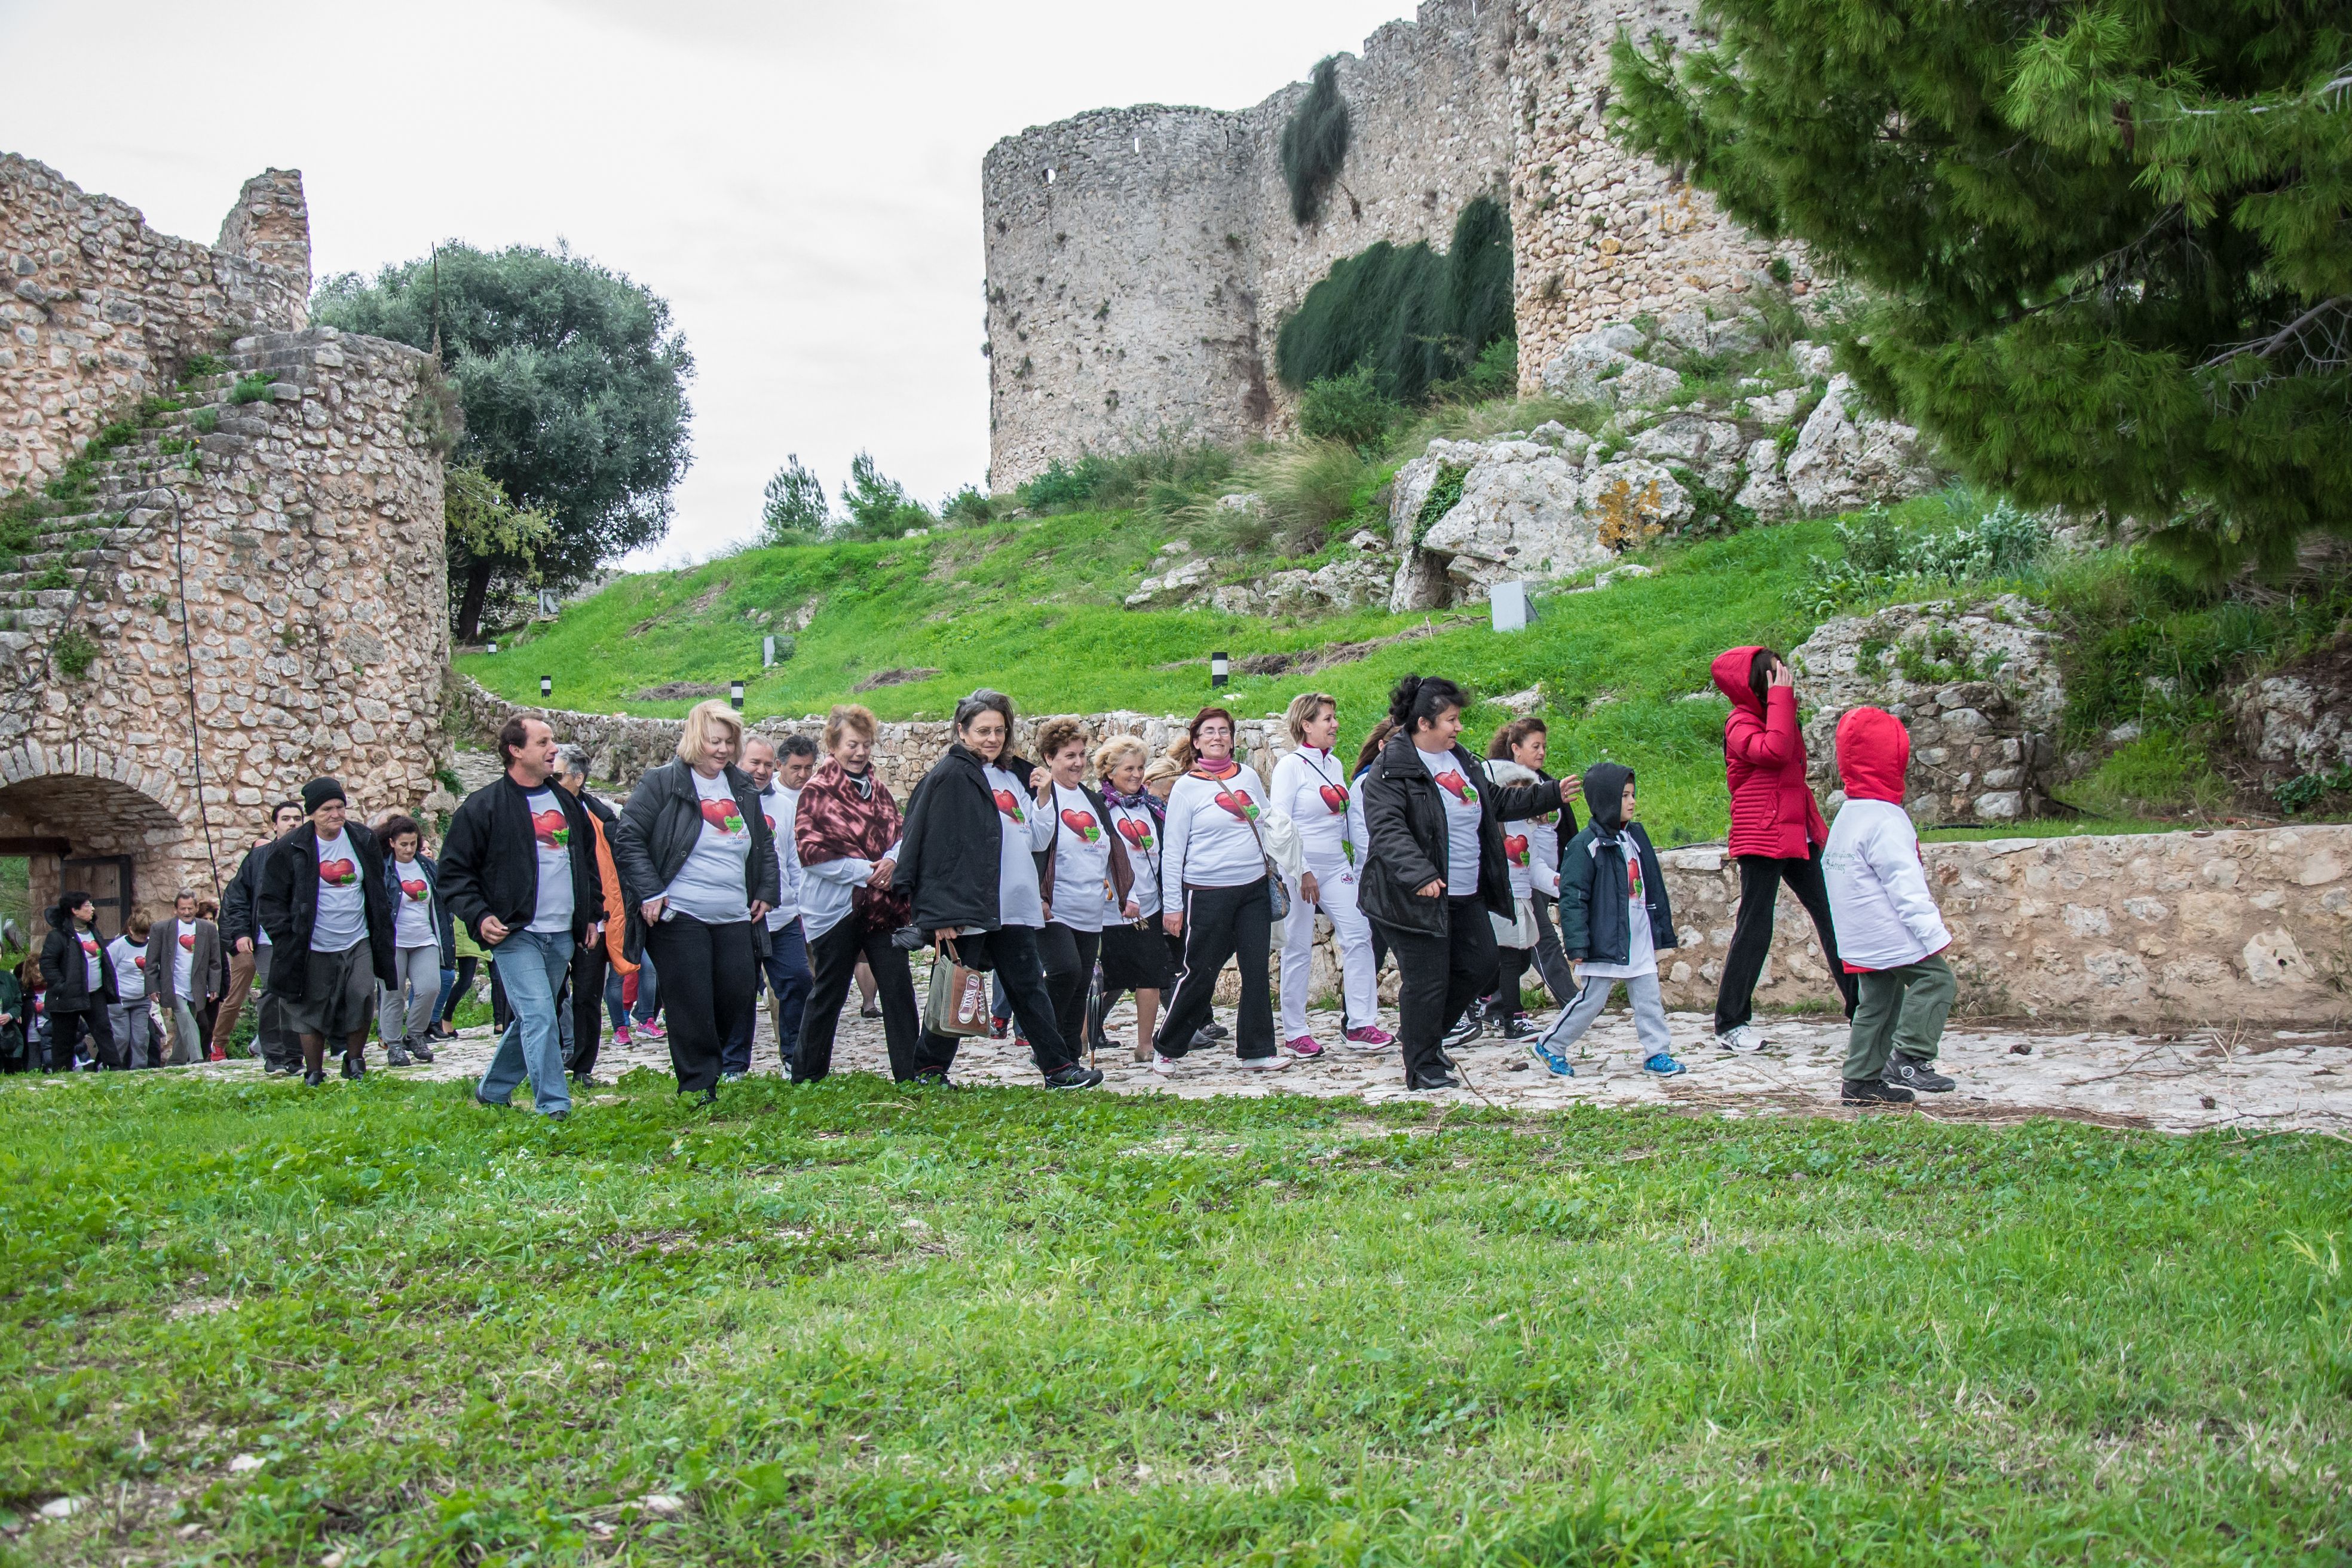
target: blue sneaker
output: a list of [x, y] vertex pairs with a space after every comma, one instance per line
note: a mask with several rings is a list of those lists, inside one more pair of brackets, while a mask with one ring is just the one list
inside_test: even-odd
[[1574, 1068], [1561, 1053], [1550, 1046], [1546, 1038], [1538, 1037], [1529, 1041], [1528, 1048], [1531, 1057], [1551, 1074], [1558, 1077], [1576, 1077]]
[[1643, 1070], [1664, 1078], [1682, 1074], [1687, 1070], [1685, 1066], [1668, 1053], [1662, 1051], [1647, 1058], [1643, 1065]]

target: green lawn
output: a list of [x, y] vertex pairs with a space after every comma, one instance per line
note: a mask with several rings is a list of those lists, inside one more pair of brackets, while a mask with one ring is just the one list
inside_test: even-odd
[[[805, 1090], [758, 1079], [703, 1114], [643, 1074], [561, 1127], [471, 1107], [464, 1084], [235, 1085], [143, 1075], [0, 1089], [0, 1522], [11, 1563], [1076, 1564], [2342, 1563], [2352, 1542], [2352, 1287], [2339, 1265], [2352, 1182], [2340, 1145], [2312, 1137], [2151, 1136], [2049, 1122], [2000, 1131], [1913, 1118], [1760, 1121], [1596, 1111], [1523, 1118], [1286, 1099], [1195, 1102], [1014, 1090], [910, 1093], [860, 1077]], [[68, 1522], [26, 1525], [29, 1510], [59, 1495], [94, 1500]], [[685, 1500], [677, 1518], [655, 1519], [628, 1501], [654, 1492]]]
[[[554, 675], [556, 705], [587, 710], [681, 714], [689, 703], [633, 700], [634, 693], [673, 680], [716, 682], [758, 672], [761, 626], [746, 611], [788, 612], [815, 598], [822, 605], [790, 661], [749, 684], [749, 713], [813, 713], [852, 697], [856, 681], [885, 668], [938, 668], [938, 679], [854, 694], [885, 718], [946, 717], [956, 698], [983, 683], [1007, 689], [1027, 711], [1189, 711], [1211, 698], [1207, 655], [1280, 652], [1391, 635], [1428, 619], [1369, 611], [1294, 626], [1201, 611], [1141, 613], [1118, 607], [1161, 539], [1140, 515], [994, 525], [892, 543], [750, 551], [675, 575], [632, 578], [578, 605], [522, 646], [459, 658], [457, 668], [508, 697], [535, 702], [541, 673]], [[1554, 772], [1577, 771], [1605, 756], [1634, 764], [1652, 835], [1662, 844], [1718, 837], [1728, 825], [1721, 761], [1722, 700], [1679, 700], [1709, 687], [1706, 665], [1722, 648], [1749, 640], [1794, 646], [1813, 624], [1786, 603], [1809, 554], [1832, 547], [1828, 525], [1806, 522], [1645, 554], [1658, 574], [1596, 593], [1551, 595], [1526, 633], [1496, 635], [1478, 608], [1465, 626], [1310, 676], [1237, 676], [1221, 699], [1246, 717], [1280, 710], [1298, 689], [1328, 689], [1342, 700], [1342, 744], [1352, 751], [1385, 708], [1387, 689], [1406, 671], [1446, 674], [1489, 699], [1542, 683], [1553, 730]], [[1507, 716], [1490, 703], [1472, 715], [1477, 739]]]

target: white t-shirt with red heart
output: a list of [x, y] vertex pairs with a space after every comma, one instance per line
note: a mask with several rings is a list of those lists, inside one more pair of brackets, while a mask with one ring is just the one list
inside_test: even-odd
[[146, 959], [143, 946], [132, 942], [127, 935], [119, 935], [105, 945], [115, 972], [119, 1002], [127, 1004], [142, 1000], [145, 995], [145, 977]]
[[1109, 874], [1109, 841], [1107, 829], [1085, 792], [1055, 784], [1053, 788], [1055, 899], [1052, 915], [1053, 922], [1076, 931], [1099, 931], [1112, 913], [1104, 887]]
[[747, 870], [751, 837], [750, 827], [735, 797], [725, 772], [711, 779], [690, 768], [702, 820], [695, 845], [663, 895], [669, 900], [663, 918], [678, 913], [709, 925], [750, 921]]
[[1415, 748], [1415, 754], [1435, 782], [1445, 814], [1448, 837], [1448, 861], [1445, 870], [1445, 896], [1450, 899], [1475, 897], [1480, 891], [1480, 831], [1482, 810], [1478, 791], [1486, 782], [1483, 773], [1475, 769], [1465, 772], [1459, 758], [1450, 750], [1433, 752]]
[[193, 967], [195, 935], [194, 922], [174, 919], [173, 963], [173, 995], [179, 1000], [191, 1002], [197, 999], [196, 988], [193, 984]]
[[90, 931], [77, 928], [75, 934], [84, 954], [86, 968], [86, 985], [88, 993], [95, 999], [103, 986], [103, 970], [101, 959], [101, 945]]
[[1038, 929], [1046, 924], [1034, 854], [1045, 848], [1059, 827], [1050, 813], [1037, 806], [1024, 779], [1016, 779], [1002, 768], [984, 764], [982, 772], [996, 805], [1001, 831], [999, 925]]
[[331, 840], [320, 837], [316, 843], [314, 871], [318, 879], [318, 897], [310, 945], [312, 952], [337, 953], [350, 950], [366, 938], [364, 899], [357, 857], [347, 833], [339, 832]]
[[394, 900], [394, 945], [405, 950], [439, 944], [432, 916], [432, 889], [421, 864], [414, 860], [404, 863], [396, 860], [391, 865], [397, 891]]
[[572, 827], [562, 802], [551, 788], [527, 794], [526, 802], [533, 834], [537, 872], [537, 892], [533, 916], [527, 929], [539, 933], [571, 932], [574, 906], [570, 841]]

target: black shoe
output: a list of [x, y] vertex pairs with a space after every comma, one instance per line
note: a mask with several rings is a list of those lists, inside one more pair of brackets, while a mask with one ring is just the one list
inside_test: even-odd
[[1461, 1087], [1460, 1081], [1444, 1070], [1420, 1074], [1409, 1080], [1408, 1089], [1413, 1091], [1422, 1091], [1456, 1089]]
[[326, 1081], [326, 1075], [322, 1069], [311, 1069], [304, 1071], [303, 1079], [306, 1086], [314, 1088], [323, 1086]]
[[713, 1106], [718, 1102], [719, 1095], [716, 1088], [712, 1087], [702, 1091], [694, 1103], [700, 1108]]
[[598, 1087], [600, 1081], [591, 1072], [582, 1071], [571, 1074], [572, 1080], [577, 1087]]
[[445, 1020], [436, 1019], [427, 1027], [430, 1037], [446, 1040], [457, 1038], [457, 1032], [451, 1025]]
[[366, 1069], [363, 1058], [347, 1054], [343, 1058], [341, 1071], [341, 1077], [347, 1080], [357, 1080], [365, 1075]]
[[1073, 1063], [1045, 1076], [1045, 1083], [1050, 1089], [1088, 1089], [1100, 1085], [1104, 1076], [1099, 1070], [1086, 1068], [1078, 1064]]
[[944, 1071], [917, 1073], [906, 1081], [910, 1087], [931, 1088], [946, 1089], [954, 1087]]
[[407, 1048], [408, 1053], [415, 1061], [429, 1064], [435, 1060], [435, 1054], [427, 1044], [421, 1040], [410, 1045]]
[[412, 1059], [407, 1050], [402, 1046], [396, 1044], [387, 1047], [385, 1055], [385, 1067], [390, 1068], [399, 1068], [412, 1065]]
[[1915, 1097], [1910, 1089], [1879, 1079], [1848, 1079], [1843, 1080], [1841, 1100], [1847, 1103], [1881, 1104], [1906, 1104], [1914, 1102]]
[[1882, 1075], [1882, 1081], [1886, 1085], [1923, 1093], [1948, 1093], [1956, 1088], [1956, 1080], [1935, 1071], [1932, 1060], [1922, 1060], [1899, 1052], [1891, 1055]]
[[509, 1102], [490, 1100], [484, 1097], [477, 1090], [473, 1095], [474, 1103], [480, 1107], [493, 1110], [503, 1110], [510, 1108]]
[[1212, 1020], [1202, 1027], [1202, 1032], [1213, 1039], [1223, 1039], [1228, 1037], [1230, 1032], [1227, 1027]]
[[879, 1018], [882, 1015], [878, 1003], [870, 1003], [860, 1005], [859, 1017], [866, 1019]]
[[1478, 1039], [1484, 1031], [1484, 1026], [1475, 1013], [1466, 1015], [1454, 1030], [1445, 1036], [1442, 1043], [1449, 1050], [1460, 1048]]
[[1505, 1040], [1516, 1040], [1530, 1037], [1538, 1032], [1525, 1013], [1510, 1013], [1490, 1018], [1488, 1027]]

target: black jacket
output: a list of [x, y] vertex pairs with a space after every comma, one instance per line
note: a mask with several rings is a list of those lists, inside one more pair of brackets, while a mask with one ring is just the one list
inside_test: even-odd
[[[959, 742], [951, 746], [918, 784], [906, 807], [900, 858], [893, 875], [893, 887], [912, 895], [911, 923], [922, 931], [971, 928], [993, 931], [1001, 923], [1000, 893], [1003, 841], [999, 810], [977, 754]], [[995, 765], [1016, 779], [1026, 781], [1034, 765], [1015, 755], [1003, 754]], [[1024, 791], [1024, 805], [1034, 804]]]
[[[1400, 733], [1390, 741], [1361, 781], [1369, 844], [1360, 877], [1359, 900], [1368, 916], [1403, 930], [1441, 935], [1448, 929], [1445, 897], [1422, 898], [1416, 889], [1444, 877], [1449, 856], [1446, 819], [1439, 791], [1407, 734]], [[1450, 752], [1460, 771], [1477, 791], [1481, 805], [1479, 897], [1489, 910], [1507, 920], [1515, 917], [1501, 824], [1558, 808], [1562, 803], [1558, 784], [1496, 785], [1482, 763], [1458, 744]]]
[[[455, 968], [454, 921], [440, 889], [441, 877], [436, 859], [420, 852], [413, 863], [426, 885], [432, 923], [440, 952], [439, 965], [445, 969]], [[396, 911], [404, 895], [399, 886], [401, 879], [400, 863], [387, 852], [383, 864], [387, 895]]]
[[[257, 905], [257, 918], [278, 954], [308, 954], [316, 917], [319, 889], [317, 826], [307, 821], [271, 846]], [[373, 970], [379, 981], [387, 987], [396, 982], [391, 906], [382, 868], [386, 856], [373, 832], [356, 820], [347, 820], [343, 831], [357, 862], [355, 871], [362, 896]], [[303, 999], [307, 963], [299, 958], [290, 961], [273, 960], [268, 991], [289, 1001]]]
[[263, 876], [271, 851], [281, 840], [256, 847], [246, 855], [221, 897], [219, 925], [224, 951], [233, 952], [239, 939], [258, 942], [260, 932], [257, 910]]
[[481, 921], [495, 917], [510, 931], [528, 928], [535, 915], [539, 892], [539, 861], [527, 796], [542, 791], [552, 795], [565, 811], [572, 888], [572, 937], [581, 942], [595, 921], [604, 918], [602, 884], [585, 811], [577, 799], [552, 780], [531, 791], [504, 775], [467, 795], [452, 817], [437, 867], [439, 896], [449, 915], [487, 949], [492, 946], [481, 934]]
[[[39, 967], [45, 984], [44, 1006], [48, 1015], [85, 1011], [119, 1000], [114, 967], [105, 942], [86, 928], [79, 931], [69, 913], [54, 908], [47, 912], [50, 928], [40, 950]], [[88, 989], [87, 955], [79, 945], [84, 936], [98, 942], [98, 956], [101, 972], [101, 994], [93, 999]]]
[[1664, 880], [1655, 853], [1641, 825], [1622, 822], [1623, 789], [1634, 773], [1622, 764], [1603, 762], [1588, 769], [1582, 783], [1591, 824], [1564, 848], [1559, 912], [1563, 951], [1571, 960], [1623, 964], [1630, 956], [1628, 844], [1638, 857], [1654, 943], [1660, 952], [1678, 946]]
[[[625, 955], [633, 959], [643, 950], [642, 904], [662, 895], [689, 857], [705, 823], [691, 766], [681, 758], [649, 770], [629, 796], [609, 837], [613, 857], [628, 904], [625, 926]], [[723, 774], [749, 833], [744, 878], [747, 901], [773, 907], [779, 900], [779, 867], [758, 790], [746, 773], [730, 764]], [[755, 952], [765, 957], [771, 942], [764, 920], [751, 921]]]

